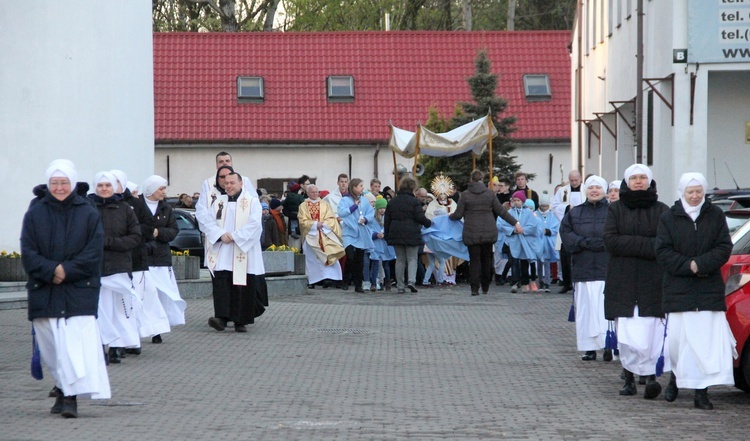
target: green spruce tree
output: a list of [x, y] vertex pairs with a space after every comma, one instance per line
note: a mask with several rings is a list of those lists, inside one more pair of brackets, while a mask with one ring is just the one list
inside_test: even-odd
[[[516, 157], [509, 154], [515, 150], [515, 146], [509, 137], [516, 129], [515, 124], [516, 120], [515, 116], [502, 116], [507, 106], [507, 100], [495, 95], [498, 82], [497, 75], [491, 72], [491, 64], [485, 50], [479, 52], [475, 62], [475, 75], [467, 80], [474, 102], [463, 102], [458, 104], [455, 114], [447, 124], [445, 132], [490, 114], [499, 135], [493, 139], [493, 176], [511, 176], [521, 168], [515, 161]], [[455, 183], [457, 189], [461, 189], [468, 181], [472, 166], [472, 152], [447, 158], [423, 157], [419, 160], [425, 164], [425, 173], [422, 177], [421, 184], [426, 187], [439, 172], [449, 176]], [[430, 109], [430, 117], [426, 127], [437, 132], [441, 124], [446, 125], [445, 119], [440, 117], [435, 109]], [[489, 156], [487, 148], [481, 157], [477, 158], [476, 168], [489, 172]]]

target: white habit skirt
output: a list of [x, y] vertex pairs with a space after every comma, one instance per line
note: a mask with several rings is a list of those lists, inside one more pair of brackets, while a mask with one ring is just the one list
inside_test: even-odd
[[65, 396], [89, 396], [94, 399], [111, 399], [111, 391], [103, 354], [102, 343], [99, 329], [95, 316], [77, 316], [69, 318], [36, 318], [33, 322], [42, 362], [48, 369], [55, 381], [56, 386], [62, 390]]
[[141, 310], [140, 301], [132, 281], [127, 273], [119, 273], [101, 278], [101, 284], [98, 308], [98, 323], [101, 333], [103, 344], [115, 347], [140, 347], [140, 339], [137, 314]]
[[306, 271], [308, 275], [308, 283], [313, 284], [326, 279], [336, 280], [338, 281], [342, 280], [342, 272], [340, 264], [337, 260], [333, 265], [327, 266], [317, 258], [315, 251], [311, 248], [309, 246], [306, 241], [302, 241], [302, 247], [305, 257], [306, 267]]
[[577, 347], [579, 351], [593, 351], [603, 349], [605, 345], [606, 333], [608, 329], [608, 322], [605, 318], [604, 313], [604, 281], [591, 281], [587, 282], [576, 282], [574, 292]]
[[156, 288], [147, 276], [148, 271], [133, 272], [133, 278], [135, 289], [141, 299], [141, 310], [137, 313], [138, 322], [138, 326], [140, 337], [145, 338], [170, 332], [169, 319], [160, 301]]
[[673, 372], [676, 376], [678, 388], [701, 389], [715, 385], [734, 385], [733, 368], [733, 357], [737, 359], [736, 342], [723, 311], [688, 311], [690, 312], [668, 313], [668, 335], [669, 353]]
[[664, 344], [664, 355], [665, 359], [664, 372], [671, 371], [668, 340], [664, 341], [665, 319], [654, 317], [638, 317], [638, 308], [636, 304], [633, 317], [620, 317], [616, 319], [617, 327], [617, 337], [620, 354], [620, 360], [623, 368], [637, 375], [654, 375], [657, 361], [661, 353], [662, 347]]
[[158, 293], [158, 297], [165, 311], [171, 326], [181, 325], [185, 325], [185, 315], [186, 303], [180, 296], [178, 286], [171, 267], [165, 266], [150, 266], [146, 277], [149, 278], [149, 282], [155, 286]]

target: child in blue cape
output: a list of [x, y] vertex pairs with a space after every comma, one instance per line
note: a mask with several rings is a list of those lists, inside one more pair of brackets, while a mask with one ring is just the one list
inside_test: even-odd
[[540, 222], [539, 235], [541, 246], [540, 254], [537, 259], [537, 266], [539, 277], [539, 288], [545, 292], [550, 292], [550, 285], [552, 277], [550, 269], [551, 263], [559, 260], [558, 253], [555, 246], [560, 224], [557, 218], [550, 209], [550, 199], [548, 194], [540, 194], [540, 205], [536, 215]]

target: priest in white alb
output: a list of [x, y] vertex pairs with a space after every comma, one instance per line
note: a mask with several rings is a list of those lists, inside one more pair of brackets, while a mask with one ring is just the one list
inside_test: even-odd
[[263, 275], [265, 272], [261, 253], [262, 209], [256, 194], [244, 191], [242, 177], [228, 167], [221, 167], [218, 173], [225, 172], [221, 183], [217, 180], [218, 187], [222, 190], [212, 196], [213, 202], [209, 207], [211, 216], [204, 216], [200, 223], [201, 229], [205, 234], [207, 242], [205, 262], [212, 275], [214, 309], [215, 313], [208, 321], [209, 326], [222, 332], [230, 321], [234, 323], [236, 332], [247, 332], [246, 325], [254, 323], [254, 319], [263, 313], [268, 303]]
[[302, 247], [305, 258], [309, 286], [326, 279], [338, 281], [342, 281], [342, 274], [341, 267], [338, 260], [346, 254], [341, 239], [341, 228], [334, 212], [329, 203], [319, 198], [319, 190], [316, 185], [311, 184], [307, 186], [308, 199], [299, 205], [298, 217], [303, 240]]

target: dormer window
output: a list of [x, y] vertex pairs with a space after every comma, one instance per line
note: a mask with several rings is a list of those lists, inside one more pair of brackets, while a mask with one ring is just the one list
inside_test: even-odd
[[532, 101], [545, 101], [551, 99], [551, 93], [548, 75], [544, 74], [523, 75], [526, 100]]
[[346, 102], [350, 102], [354, 100], [354, 93], [353, 76], [331, 76], [327, 78], [327, 96], [329, 101]]
[[238, 77], [237, 82], [237, 100], [243, 102], [264, 102], [264, 82], [262, 77]]

